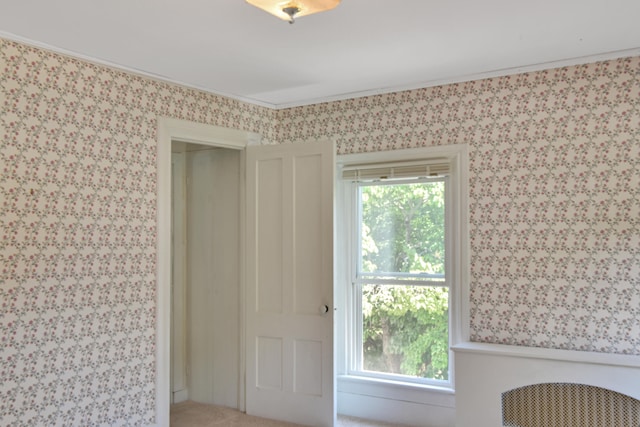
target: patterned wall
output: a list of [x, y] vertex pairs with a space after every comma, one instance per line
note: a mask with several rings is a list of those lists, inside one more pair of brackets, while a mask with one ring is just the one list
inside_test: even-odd
[[153, 422], [155, 407], [156, 216], [156, 117], [160, 115], [263, 133], [268, 139], [273, 129], [274, 111], [140, 77], [0, 39], [0, 136], [0, 231], [2, 235], [0, 251], [0, 426], [36, 426], [143, 425]]
[[473, 340], [640, 355], [640, 57], [275, 111], [137, 76], [0, 39], [0, 198], [0, 263], [0, 425], [143, 425], [153, 421], [155, 402], [156, 117], [160, 115], [262, 133], [266, 142], [291, 142], [330, 137], [337, 140], [340, 154], [465, 142], [470, 145], [471, 295], [471, 331]]
[[470, 144], [471, 336], [473, 341], [640, 355], [640, 56], [605, 62], [295, 108], [278, 112], [276, 141], [291, 142], [328, 137], [336, 139], [339, 154], [460, 143]]

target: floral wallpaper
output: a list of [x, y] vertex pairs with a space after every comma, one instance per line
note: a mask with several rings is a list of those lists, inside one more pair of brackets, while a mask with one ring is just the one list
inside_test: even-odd
[[512, 76], [313, 105], [277, 111], [135, 75], [9, 41], [0, 39], [0, 265], [0, 426], [63, 425], [145, 425], [155, 422], [156, 178], [156, 119], [160, 115], [261, 133], [266, 143], [286, 143], [334, 137], [340, 154], [457, 143], [470, 144], [471, 337], [475, 341], [640, 355], [640, 58], [636, 57]]
[[294, 108], [277, 112], [276, 141], [293, 142], [329, 137], [336, 139], [339, 154], [461, 143], [470, 145], [470, 190], [469, 199], [471, 260], [470, 297], [470, 332], [472, 341], [577, 350], [640, 355], [640, 56], [604, 62]]
[[268, 139], [273, 129], [274, 113], [268, 109], [148, 79], [0, 39], [0, 201], [0, 263], [0, 426], [37, 426], [145, 425], [155, 422], [156, 204], [156, 117], [166, 116], [262, 133]]

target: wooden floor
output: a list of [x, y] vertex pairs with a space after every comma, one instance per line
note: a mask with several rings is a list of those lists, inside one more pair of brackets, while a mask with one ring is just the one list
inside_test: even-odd
[[[170, 423], [171, 427], [287, 427], [300, 427], [299, 425], [280, 421], [269, 420], [248, 415], [234, 409], [186, 401], [171, 406], [171, 416]], [[339, 416], [338, 422], [336, 427], [391, 427], [396, 425], [372, 422], [350, 417]]]

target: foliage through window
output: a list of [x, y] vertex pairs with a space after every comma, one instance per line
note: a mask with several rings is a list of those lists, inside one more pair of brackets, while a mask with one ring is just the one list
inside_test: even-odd
[[447, 267], [446, 195], [447, 177], [362, 182], [354, 183], [357, 223], [352, 229], [357, 234], [352, 241], [357, 242], [355, 261], [355, 277], [353, 283], [354, 311], [356, 327], [355, 370], [364, 373], [374, 373], [383, 376], [401, 376], [412, 381], [449, 381], [449, 282], [446, 275]]

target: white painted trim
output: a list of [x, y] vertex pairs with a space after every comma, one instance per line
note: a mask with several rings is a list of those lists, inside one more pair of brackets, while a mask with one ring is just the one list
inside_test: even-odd
[[[338, 399], [339, 413], [390, 422], [400, 422], [416, 425], [428, 422], [432, 425], [453, 425], [453, 414], [455, 410], [455, 368], [453, 354], [451, 358], [450, 381], [446, 386], [427, 384], [413, 384], [347, 375], [351, 361], [346, 356], [345, 342], [351, 340], [352, 318], [346, 314], [351, 308], [350, 294], [337, 284], [351, 277], [349, 262], [340, 256], [336, 260], [336, 307], [342, 308], [337, 314], [336, 339], [337, 343]], [[453, 220], [457, 225], [453, 228], [460, 234], [451, 236], [456, 258], [460, 260], [459, 266], [452, 271], [452, 291], [451, 300], [452, 310], [450, 338], [452, 345], [469, 340], [469, 249], [468, 226], [468, 147], [464, 144], [342, 155], [337, 158], [336, 192], [337, 208], [345, 211], [336, 211], [338, 216], [349, 218], [354, 214], [349, 211], [351, 204], [344, 201], [347, 196], [347, 189], [341, 183], [341, 166], [345, 165], [372, 162], [390, 162], [421, 158], [452, 158], [451, 191], [453, 210], [457, 215]], [[351, 242], [344, 241], [353, 235], [346, 231], [344, 221], [336, 220], [336, 233], [341, 238], [336, 239], [336, 251], [345, 253]], [[390, 417], [401, 416], [395, 420]]]
[[[454, 308], [460, 315], [452, 320], [454, 330], [452, 338], [453, 345], [469, 340], [469, 298], [470, 258], [468, 199], [469, 187], [469, 171], [468, 148], [467, 144], [453, 144], [449, 145], [396, 150], [349, 154], [337, 156], [338, 172], [336, 183], [340, 178], [340, 166], [352, 164], [372, 162], [388, 162], [408, 160], [427, 157], [431, 158], [444, 157], [454, 160], [452, 176], [459, 177], [459, 182], [452, 182], [454, 191], [454, 212], [458, 213], [459, 217], [454, 218], [459, 228], [460, 236], [453, 236], [456, 241], [457, 257], [461, 261], [462, 270], [454, 273], [461, 275], [452, 279], [458, 282], [460, 291], [453, 298]], [[337, 197], [343, 197], [342, 193], [336, 191]]]
[[519, 346], [485, 343], [466, 342], [453, 346], [454, 353], [481, 354], [524, 358], [554, 360], [559, 361], [583, 363], [636, 368], [640, 368], [640, 356], [619, 354], [605, 353], [546, 348]]
[[173, 399], [174, 403], [179, 403], [188, 400], [188, 391], [186, 390], [182, 390], [174, 392], [173, 393]]
[[[169, 427], [170, 400], [170, 297], [171, 249], [171, 141], [179, 141], [242, 150], [250, 143], [259, 143], [261, 136], [255, 133], [163, 117], [158, 117], [157, 171], [157, 213], [158, 217], [157, 242], [157, 309], [156, 338], [157, 342], [156, 363], [156, 426]], [[243, 337], [240, 338], [240, 354], [244, 354]], [[244, 334], [244, 323], [241, 317], [240, 330]], [[244, 404], [242, 394], [240, 401], [242, 407]], [[240, 370], [243, 371], [244, 366], [240, 364]], [[241, 281], [241, 288], [245, 285]]]
[[[187, 336], [186, 319], [187, 311], [186, 297], [187, 265], [186, 260], [187, 250], [186, 245], [187, 241], [186, 202], [187, 189], [186, 184], [186, 159], [185, 152], [172, 152], [172, 190], [172, 228], [173, 232], [172, 245], [171, 277], [174, 282], [172, 283], [171, 318], [171, 358], [180, 358], [182, 363], [177, 364], [175, 359], [170, 362], [171, 374], [171, 388], [174, 398], [173, 403], [177, 403], [188, 399], [187, 380]], [[180, 300], [179, 306], [175, 303]]]
[[328, 102], [332, 102], [358, 98], [452, 84], [538, 71], [610, 60], [640, 55], [640, 48], [633, 48], [560, 60], [475, 73], [447, 78], [423, 81], [412, 84], [391, 86], [309, 99], [292, 102], [276, 104], [261, 101], [254, 98], [231, 94], [182, 82], [172, 79], [72, 51], [45, 43], [23, 37], [4, 31], [0, 31], [0, 37], [5, 39], [81, 60], [104, 66], [155, 80], [196, 90], [275, 110], [280, 110]]
[[178, 119], [162, 117], [158, 119], [159, 141], [162, 142], [161, 137], [163, 133], [168, 133], [171, 140], [178, 140], [184, 142], [227, 148], [238, 149], [243, 149], [248, 145], [255, 145], [260, 143], [262, 136], [256, 133], [188, 121]]
[[[246, 259], [245, 254], [246, 228], [246, 151], [242, 149], [240, 163], [240, 181], [239, 186], [240, 190], [239, 197], [240, 202], [239, 235], [240, 242], [239, 279], [240, 286], [238, 298], [239, 303], [238, 322], [240, 334], [239, 340], [238, 381], [238, 411], [246, 412], [246, 349], [245, 345], [246, 329], [246, 308], [245, 304], [246, 284]], [[259, 140], [255, 140], [246, 145], [252, 145], [260, 142]]]
[[454, 351], [458, 373], [456, 384], [456, 426], [461, 427], [490, 426], [502, 425], [501, 401], [504, 392], [528, 385], [546, 383], [569, 383], [582, 384], [605, 388], [640, 400], [640, 356], [598, 353], [556, 349], [525, 347], [496, 344], [472, 343], [467, 342], [454, 346]]
[[[471, 250], [469, 236], [469, 170], [468, 147], [464, 145], [453, 145], [450, 150], [456, 153], [454, 164], [455, 175], [458, 179], [454, 202], [457, 206], [454, 210], [457, 230], [461, 235], [453, 237], [457, 244], [455, 245], [457, 252], [455, 256], [459, 261], [459, 269], [453, 273], [460, 276], [452, 278], [459, 283], [458, 291], [454, 296], [454, 307], [459, 315], [453, 319], [453, 330], [452, 341], [453, 345], [468, 341], [470, 336], [470, 256]], [[455, 372], [451, 372], [451, 381], [455, 383]]]

